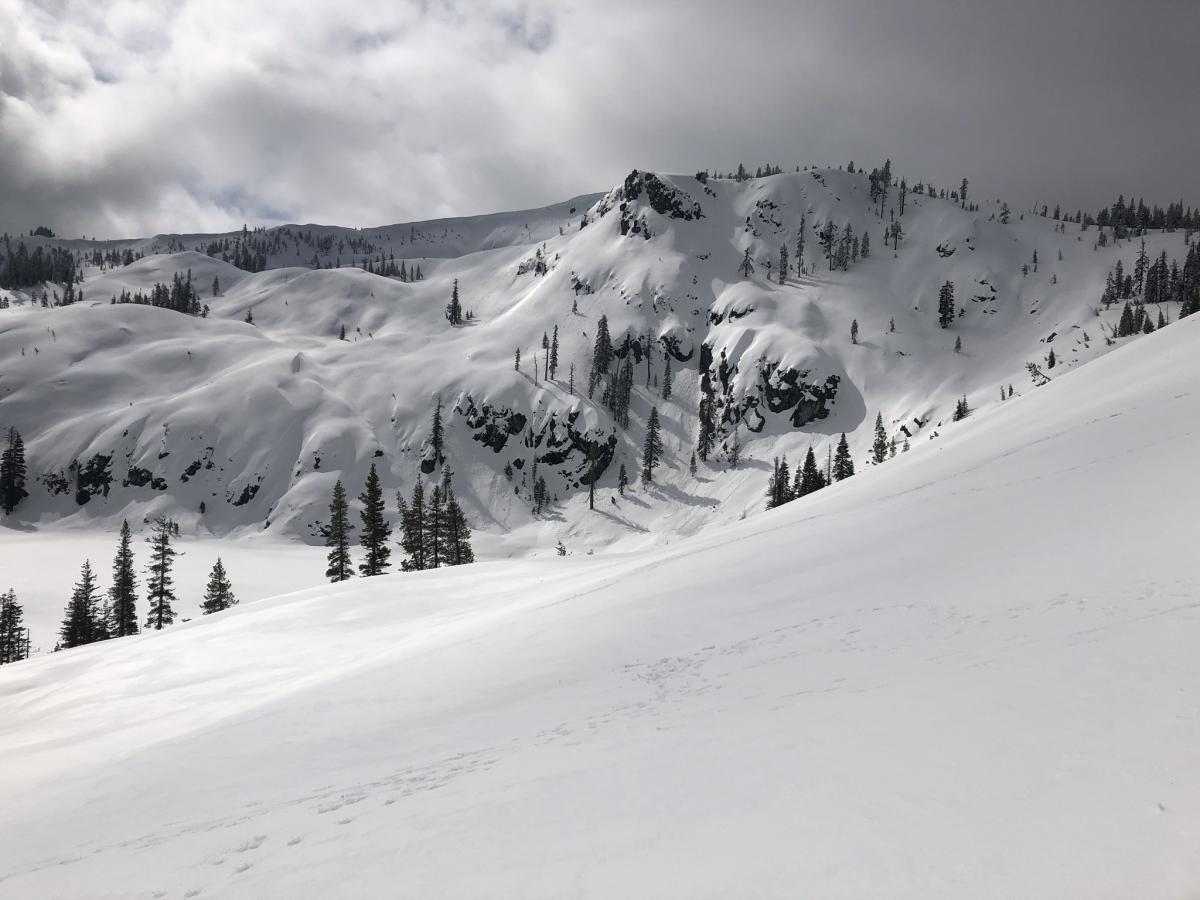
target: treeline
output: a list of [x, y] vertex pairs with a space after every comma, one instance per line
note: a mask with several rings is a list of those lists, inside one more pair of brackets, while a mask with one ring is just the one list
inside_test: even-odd
[[[397, 491], [396, 503], [401, 535], [399, 546], [404, 554], [400, 567], [402, 571], [419, 571], [474, 562], [470, 528], [453, 491], [451, 470], [444, 466], [440, 482], [434, 484], [427, 497], [423, 480], [418, 477], [409, 502]], [[393, 524], [388, 518], [381, 482], [374, 462], [359, 500], [362, 504], [359, 543], [364, 555], [357, 568], [358, 574], [369, 577], [385, 574], [391, 567]], [[329, 520], [322, 530], [328, 552], [326, 576], [333, 583], [349, 580], [355, 573], [350, 547], [354, 527], [350, 522], [349, 505], [343, 482], [339, 479], [334, 485], [329, 508]]]
[[[190, 268], [185, 277], [181, 277], [178, 272], [174, 275], [171, 284], [156, 283], [148, 295], [141, 292], [131, 293], [123, 290], [120, 295], [114, 295], [111, 300], [112, 304], [132, 303], [156, 307], [195, 316], [207, 316], [208, 307], [200, 303], [199, 296], [192, 279]], [[214, 278], [214, 295], [219, 289], [219, 284]]]
[[[124, 520], [112, 566], [112, 583], [107, 591], [101, 591], [89, 560], [83, 563], [79, 578], [67, 602], [55, 651], [137, 634], [139, 630], [137, 576], [132, 546], [132, 535], [128, 522]], [[157, 517], [146, 541], [150, 548], [150, 560], [145, 570], [147, 615], [142, 627], [157, 631], [174, 623], [178, 599], [174, 585], [174, 561], [178, 553], [173, 543], [179, 532], [177, 523], [166, 517]], [[236, 605], [237, 601], [222, 560], [218, 557], [210, 573], [201, 607], [203, 614], [215, 613]]]
[[14, 252], [7, 234], [4, 238], [3, 262], [0, 266], [0, 288], [11, 289], [27, 287], [46, 282], [70, 285], [79, 280], [74, 255], [68, 251], [57, 247], [35, 247], [31, 253], [22, 241]]
[[[822, 489], [833, 483], [854, 476], [855, 468], [845, 433], [841, 433], [836, 449], [828, 455], [824, 471], [819, 467], [812, 446], [808, 448], [803, 465], [792, 474], [785, 456], [775, 458], [766, 493], [766, 509], [772, 509]], [[896, 438], [888, 438], [880, 412], [875, 422], [870, 461], [877, 465], [896, 455], [897, 449]], [[964, 418], [969, 412], [964, 397], [956, 408], [955, 419]], [[901, 450], [906, 451], [910, 448], [906, 437]]]

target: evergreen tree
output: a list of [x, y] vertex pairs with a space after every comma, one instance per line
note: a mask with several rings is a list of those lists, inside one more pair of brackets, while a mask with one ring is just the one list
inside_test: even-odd
[[445, 315], [450, 324], [455, 326], [463, 324], [463, 314], [459, 296], [458, 281], [457, 278], [453, 281], [451, 298], [445, 309]]
[[207, 583], [206, 590], [201, 607], [204, 614], [210, 614], [222, 611], [229, 608], [238, 602], [232, 591], [222, 560], [218, 557], [212, 569]]
[[451, 566], [471, 563], [475, 562], [471, 541], [471, 530], [452, 490], [447, 489], [447, 496], [445, 516], [446, 548], [446, 564]]
[[955, 353], [961, 353], [962, 349], [962, 341], [961, 336], [956, 336], [955, 346], [954, 347]]
[[673, 378], [670, 353], [664, 353], [664, 366], [662, 378], [662, 399], [669, 400], [672, 394], [672, 386]]
[[838, 482], [854, 475], [854, 467], [845, 433], [842, 433], [836, 449], [832, 471], [834, 480]]
[[740, 464], [741, 452], [741, 447], [739, 433], [739, 429], [735, 427], [730, 446], [728, 450], [728, 459], [731, 470], [737, 470]]
[[392, 529], [385, 515], [386, 511], [381, 484], [376, 465], [372, 462], [363, 493], [358, 497], [363, 505], [360, 515], [362, 525], [359, 542], [367, 554], [359, 567], [360, 574], [367, 577], [384, 574], [389, 567], [389, 559], [391, 552], [389, 541]]
[[648, 484], [652, 482], [654, 468], [660, 464], [663, 446], [660, 434], [660, 428], [657, 408], [652, 408], [648, 419], [646, 435], [643, 447], [642, 476], [642, 482]]
[[601, 315], [597, 325], [597, 332], [594, 344], [592, 368], [589, 378], [588, 395], [591, 400], [596, 385], [602, 377], [608, 373], [614, 354], [606, 315]]
[[136, 607], [136, 577], [131, 546], [131, 532], [126, 519], [121, 528], [118, 548], [113, 561], [113, 582], [108, 593], [110, 612], [109, 631], [113, 637], [122, 637], [136, 634], [138, 630]]
[[857, 320], [853, 319], [850, 331], [850, 336], [852, 344], [856, 345], [858, 344], [859, 328]]
[[744, 252], [744, 257], [738, 269], [743, 278], [749, 278], [754, 272], [754, 266], [751, 257], [751, 251], [748, 246]]
[[559, 333], [557, 324], [553, 329], [549, 352], [549, 379], [555, 379], [559, 361]]
[[81, 570], [80, 579], [74, 588], [66, 608], [64, 617], [60, 630], [60, 645], [64, 650], [94, 642], [96, 638], [97, 623], [96, 616], [99, 593], [94, 575], [89, 562], [85, 560]]
[[444, 428], [442, 412], [442, 402], [439, 394], [435, 400], [435, 405], [431, 416], [430, 437], [430, 443], [434, 451], [434, 457], [436, 464], [440, 465], [445, 461], [444, 452]]
[[789, 265], [787, 244], [785, 243], [780, 246], [779, 261], [779, 284], [785, 284]]
[[877, 416], [876, 422], [874, 428], [874, 439], [872, 447], [873, 459], [876, 464], [879, 464], [886, 460], [887, 456], [888, 443], [881, 412]]
[[148, 566], [147, 597], [149, 608], [145, 627], [160, 630], [174, 622], [175, 616], [173, 605], [178, 600], [173, 590], [172, 568], [177, 552], [172, 545], [172, 538], [176, 530], [176, 524], [164, 515], [154, 520], [154, 530], [147, 540], [151, 547], [151, 560]]
[[426, 568], [435, 569], [445, 564], [445, 497], [440, 484], [435, 484], [431, 493], [424, 520], [425, 526], [423, 537], [424, 552]]
[[6, 514], [11, 514], [19, 504], [28, 495], [25, 489], [26, 477], [26, 466], [23, 439], [15, 427], [10, 427], [7, 434], [7, 445], [0, 455], [0, 506]]
[[773, 462], [772, 474], [769, 479], [767, 491], [767, 509], [772, 509], [791, 501], [794, 497], [792, 484], [790, 478], [790, 472], [786, 457], [776, 457]]
[[967, 399], [965, 395], [957, 401], [953, 417], [953, 421], [960, 421], [966, 418], [970, 414], [970, 410]]
[[690, 458], [689, 465], [689, 471], [691, 476], [695, 477], [697, 472], [697, 468], [696, 455], [695, 451], [693, 451]]
[[6, 594], [0, 594], [0, 664], [16, 662], [26, 658], [27, 652], [26, 630], [23, 625], [23, 608], [18, 602], [16, 593], [10, 588]]
[[627, 471], [624, 463], [621, 463], [619, 470], [618, 481], [618, 491], [623, 496], [628, 483]]
[[347, 580], [353, 575], [353, 567], [349, 547], [352, 528], [349, 522], [349, 511], [346, 493], [340, 478], [334, 486], [329, 508], [330, 516], [329, 521], [323, 530], [325, 545], [330, 548], [327, 558], [328, 565], [325, 575], [331, 582], [335, 583]]
[[219, 276], [214, 276], [212, 287], [212, 296], [215, 297], [219, 296], [220, 292]]
[[520, 372], [521, 370], [521, 352], [518, 346], [515, 351], [514, 366], [515, 371]]
[[813, 448], [809, 446], [799, 477], [799, 487], [795, 492], [796, 496], [804, 496], [826, 487], [824, 477], [817, 465]]
[[400, 502], [402, 529], [401, 547], [406, 555], [400, 566], [403, 571], [420, 571], [426, 568], [425, 546], [426, 510], [423, 482], [418, 478], [413, 490], [411, 503], [406, 507]]
[[946, 329], [953, 323], [955, 315], [954, 290], [952, 282], [946, 281], [942, 286], [939, 292], [938, 309], [938, 323], [941, 328]]

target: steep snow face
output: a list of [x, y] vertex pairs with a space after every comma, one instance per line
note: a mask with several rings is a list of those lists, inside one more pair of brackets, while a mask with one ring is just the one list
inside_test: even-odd
[[[992, 204], [973, 214], [950, 202], [909, 193], [897, 247], [884, 244], [894, 198], [880, 218], [862, 174], [818, 169], [741, 182], [635, 172], [614, 190], [541, 210], [366, 230], [290, 226], [259, 235], [269, 269], [252, 275], [219, 260], [229, 236], [175, 236], [134, 243], [139, 250], [169, 250], [114, 269], [87, 268], [83, 303], [43, 310], [22, 297], [0, 315], [0, 420], [24, 433], [35, 483], [16, 520], [43, 525], [62, 518], [107, 524], [168, 511], [190, 532], [223, 534], [265, 529], [315, 542], [334, 479], [343, 478], [354, 495], [372, 462], [380, 467], [386, 488], [404, 490], [448, 464], [471, 520], [515, 553], [552, 547], [558, 538], [593, 548], [669, 540], [760, 508], [765, 466], [775, 454], [796, 458], [812, 445], [821, 461], [844, 431], [862, 468], [878, 412], [890, 437], [924, 445], [963, 394], [976, 409], [999, 403], [1000, 387], [1032, 388], [1025, 363], [1036, 362], [1052, 377], [1107, 350], [1118, 308], [1096, 314], [1106, 273], [1119, 258], [1132, 267], [1135, 244], [1094, 248], [1095, 232], [1032, 216], [1001, 225]], [[634, 382], [627, 425], [606, 408], [607, 377], [587, 396], [593, 346], [602, 314], [617, 347], [616, 373], [630, 359]], [[210, 310], [207, 319], [107, 301], [189, 272]], [[615, 497], [620, 466], [636, 481], [646, 420], [656, 405], [663, 423], [666, 456], [652, 486]], [[827, 225], [871, 238], [871, 252], [844, 271], [831, 271], [821, 252], [819, 232]], [[712, 454], [695, 478], [688, 472], [702, 390], [711, 394], [718, 432]], [[296, 266], [393, 262], [420, 267], [425, 279], [410, 283], [353, 268], [315, 269]], [[602, 491], [605, 526], [582, 528], [583, 495], [593, 478]], [[948, 330], [937, 327], [936, 296], [948, 279], [963, 312]], [[447, 437], [443, 460], [428, 445], [430, 411], [438, 397], [446, 407]], [[557, 501], [548, 516], [534, 520], [528, 499], [539, 476]], [[1184, 256], [1183, 234], [1150, 234], [1147, 253]], [[453, 328], [443, 312], [456, 279], [469, 321]], [[542, 340], [558, 327], [558, 371], [548, 379]], [[736, 431], [747, 465], [729, 472], [725, 454]], [[784, 284], [777, 278], [780, 246], [788, 246], [791, 264]], [[661, 397], [667, 357], [674, 373], [672, 397]], [[805, 274], [795, 272], [797, 242], [803, 230]], [[739, 271], [747, 250], [754, 274]]]
[[1200, 579], [1193, 563], [1200, 482], [1190, 476], [1200, 412], [1200, 317], [1190, 318], [970, 420], [945, 426], [940, 439], [862, 476], [718, 532], [635, 553], [499, 562], [327, 586], [256, 603], [158, 632], [0, 668], [0, 797], [0, 893], [14, 897], [330, 897], [407, 896], [963, 898], [1174, 898], [1194, 893], [1200, 874], [1195, 848], [1200, 811], [1194, 752], [1200, 741]]

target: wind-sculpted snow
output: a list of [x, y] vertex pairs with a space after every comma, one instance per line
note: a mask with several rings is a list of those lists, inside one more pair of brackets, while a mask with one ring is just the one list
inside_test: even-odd
[[[1200, 882], [1199, 827], [1200, 581], [1194, 561], [1200, 484], [1192, 472], [1200, 413], [1200, 317], [1191, 317], [963, 422], [940, 425], [940, 438], [877, 469], [752, 519], [642, 552], [514, 560], [365, 579], [278, 596], [170, 628], [0, 667], [0, 895], [7, 897], [293, 897], [964, 898], [1167, 900], [1194, 895]], [[294, 584], [292, 556], [272, 555], [260, 536], [239, 542], [264, 552], [233, 562]], [[669, 497], [670, 485], [588, 514], [593, 523]], [[60, 538], [29, 533], [11, 538], [29, 559]]]

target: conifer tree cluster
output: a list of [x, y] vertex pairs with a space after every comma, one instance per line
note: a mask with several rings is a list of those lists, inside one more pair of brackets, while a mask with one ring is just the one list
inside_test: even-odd
[[414, 486], [411, 500], [406, 504], [401, 494], [397, 493], [397, 504], [400, 516], [402, 537], [400, 545], [405, 555], [401, 565], [402, 571], [419, 571], [474, 562], [470, 528], [454, 493], [450, 470], [444, 468], [441, 481], [434, 485], [427, 498], [423, 481], [419, 479]]
[[0, 594], [0, 665], [20, 661], [28, 657], [30, 652], [30, 637], [28, 629], [23, 624], [23, 608], [18, 601], [15, 591], [10, 588], [6, 593]]
[[0, 288], [9, 289], [28, 287], [44, 283], [53, 283], [68, 286], [77, 282], [80, 278], [73, 253], [57, 247], [45, 248], [39, 245], [31, 253], [23, 242], [19, 243], [15, 251], [11, 247], [10, 239], [5, 234], [4, 243], [3, 262], [0, 266]]
[[827, 471], [823, 472], [817, 462], [813, 448], [809, 446], [801, 467], [793, 474], [790, 469], [786, 457], [775, 458], [771, 475], [768, 480], [766, 509], [772, 509], [824, 488], [833, 482], [853, 476], [854, 468], [845, 434], [843, 432], [838, 443], [836, 453], [829, 462]]

